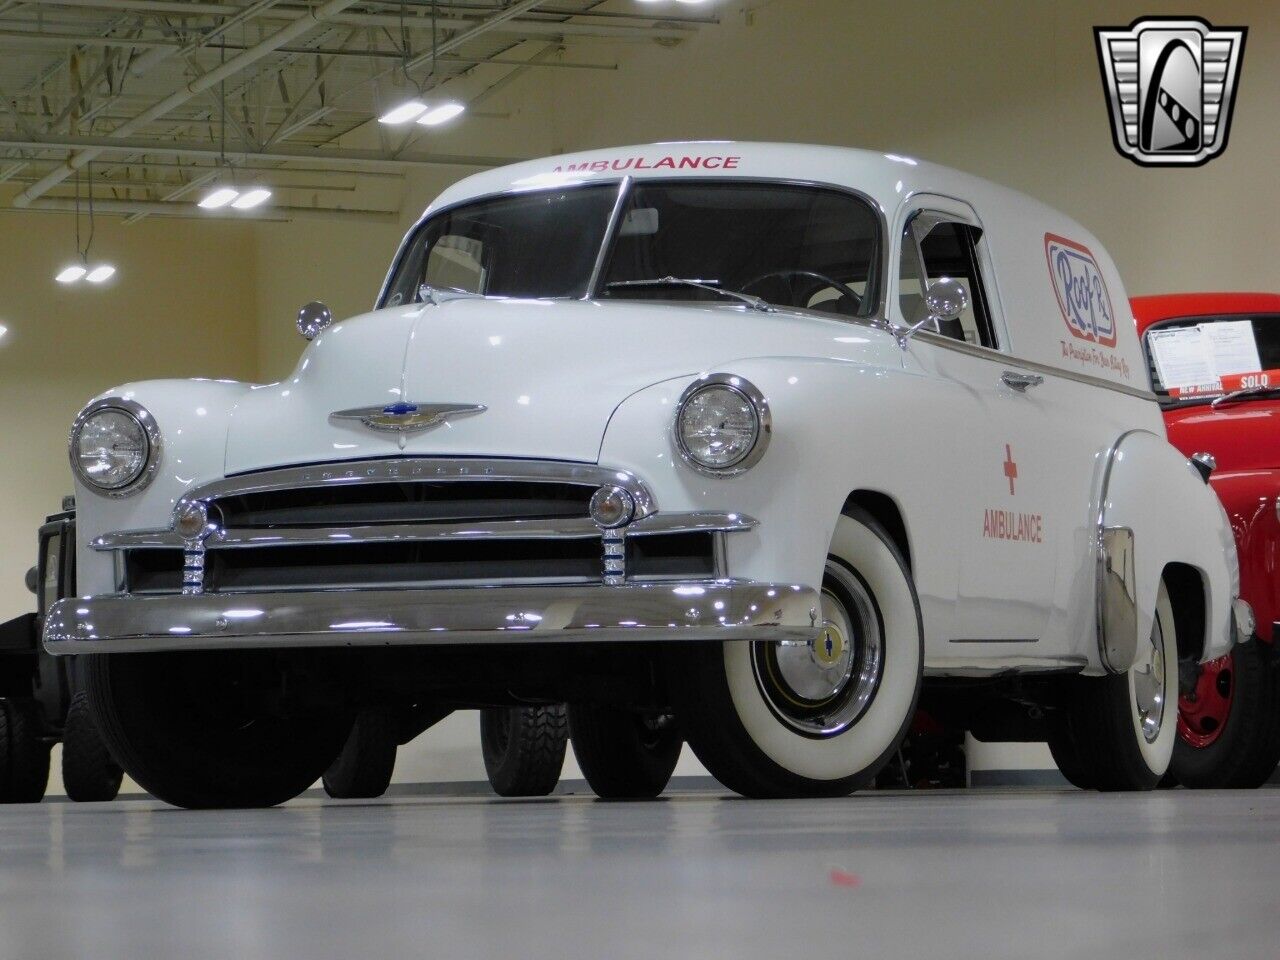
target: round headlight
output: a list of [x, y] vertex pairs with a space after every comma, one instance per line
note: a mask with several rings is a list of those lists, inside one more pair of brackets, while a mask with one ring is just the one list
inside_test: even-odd
[[72, 428], [70, 448], [70, 458], [73, 469], [81, 481], [91, 488], [109, 495], [122, 496], [141, 490], [153, 473], [159, 449], [159, 434], [149, 413], [141, 406], [131, 401], [114, 398], [93, 403], [80, 414]]
[[724, 374], [714, 374], [697, 381], [686, 390], [679, 404], [674, 429], [677, 448], [686, 462], [701, 472], [722, 476], [739, 474], [754, 465], [764, 453], [771, 430], [767, 401], [759, 390], [743, 378]]

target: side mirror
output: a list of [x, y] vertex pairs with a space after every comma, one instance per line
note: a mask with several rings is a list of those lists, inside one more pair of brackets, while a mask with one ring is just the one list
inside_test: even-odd
[[928, 288], [924, 301], [929, 314], [928, 323], [957, 320], [969, 306], [968, 293], [963, 284], [949, 277], [943, 277], [933, 282]]
[[317, 301], [312, 301], [301, 308], [298, 313], [296, 323], [299, 333], [308, 341], [312, 340], [324, 329], [331, 324], [333, 319], [331, 311], [324, 303]]
[[33, 566], [27, 570], [25, 577], [25, 584], [28, 590], [34, 594], [38, 592], [38, 568]]
[[943, 277], [930, 284], [925, 295], [924, 302], [928, 315], [925, 319], [910, 326], [896, 328], [895, 335], [901, 348], [905, 348], [910, 339], [920, 330], [930, 326], [937, 331], [942, 321], [952, 321], [958, 319], [969, 306], [968, 292], [962, 283], [949, 277]]

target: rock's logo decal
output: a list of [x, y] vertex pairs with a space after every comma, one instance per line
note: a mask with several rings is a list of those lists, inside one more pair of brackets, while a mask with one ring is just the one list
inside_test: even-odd
[[1088, 248], [1071, 240], [1052, 234], [1045, 234], [1045, 249], [1050, 275], [1061, 312], [1068, 327], [1074, 337], [1091, 342], [1103, 347], [1115, 347], [1117, 340], [1117, 330], [1115, 314], [1109, 292], [1097, 262]]
[[1247, 31], [1247, 27], [1215, 28], [1202, 19], [1153, 17], [1136, 20], [1128, 27], [1100, 27], [1094, 28], [1116, 150], [1143, 166], [1193, 166], [1205, 163], [1225, 150]]

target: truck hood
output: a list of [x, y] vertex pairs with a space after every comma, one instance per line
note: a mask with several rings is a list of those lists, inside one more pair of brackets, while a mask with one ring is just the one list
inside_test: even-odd
[[1207, 405], [1198, 405], [1165, 411], [1168, 440], [1187, 456], [1200, 452], [1211, 452], [1216, 458], [1220, 472], [1280, 469], [1280, 402], [1273, 399], [1254, 399], [1213, 408]]
[[[237, 404], [229, 423], [225, 467], [228, 474], [294, 464], [405, 455], [523, 457], [595, 462], [610, 415], [629, 395], [659, 381], [717, 369], [736, 358], [760, 356], [840, 356], [878, 336], [874, 330], [809, 315], [759, 313], [732, 304], [680, 305], [670, 304], [475, 300], [382, 309], [332, 326], [310, 344], [295, 372], [286, 381], [254, 388]], [[431, 429], [403, 434], [370, 429], [358, 420], [330, 421], [333, 412], [398, 403], [484, 405], [484, 413], [456, 417]]]

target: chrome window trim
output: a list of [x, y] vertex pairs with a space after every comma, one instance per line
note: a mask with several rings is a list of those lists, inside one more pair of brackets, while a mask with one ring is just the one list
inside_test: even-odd
[[589, 301], [597, 298], [599, 285], [613, 246], [613, 240], [619, 228], [622, 215], [630, 195], [633, 178], [628, 176], [620, 181], [616, 199], [601, 243], [585, 293], [581, 299]]
[[1158, 401], [1158, 397], [1151, 391], [1129, 386], [1105, 379], [1026, 359], [1005, 352], [960, 341], [929, 331], [922, 330], [913, 337], [913, 342], [923, 342], [992, 362], [1106, 389], [1153, 403]]
[[[221, 532], [204, 544], [208, 550], [347, 544], [478, 540], [568, 539], [599, 539], [602, 531], [589, 517], [552, 520], [518, 520], [477, 523], [393, 524], [322, 528], [230, 529]], [[627, 537], [690, 533], [726, 534], [755, 528], [759, 522], [748, 515], [704, 512], [654, 514], [625, 528]], [[91, 548], [98, 551], [116, 551], [128, 549], [184, 549], [185, 543], [173, 530], [146, 530], [107, 533], [90, 542]]]
[[[827, 181], [796, 178], [749, 176], [692, 177], [686, 175], [645, 177], [626, 176], [576, 180], [530, 190], [502, 189], [463, 198], [438, 208], [429, 207], [403, 238], [385, 278], [374, 305], [375, 310], [383, 308], [392, 277], [396, 274], [412, 240], [430, 219], [468, 205], [502, 197], [544, 192], [563, 191], [594, 186], [617, 185], [620, 189], [619, 215], [632, 188], [638, 183], [660, 182], [758, 184], [818, 188], [842, 193], [866, 203], [876, 218], [878, 226], [879, 296], [873, 310], [863, 317], [848, 317], [835, 314], [822, 314], [828, 318], [848, 323], [875, 322], [877, 317], [887, 317], [888, 273], [892, 243], [886, 209], [874, 196], [849, 185]], [[611, 223], [602, 240], [600, 269], [602, 274], [613, 245], [615, 223]], [[567, 300], [573, 298], [537, 298], [552, 300]], [[589, 302], [607, 302], [589, 298]], [[595, 293], [594, 286], [589, 288], [589, 293]], [[778, 307], [784, 311], [792, 308]], [[880, 321], [887, 328], [887, 321]]]
[[[153, 415], [145, 407], [133, 400], [117, 397], [108, 397], [94, 401], [81, 410], [73, 422], [68, 437], [68, 456], [73, 475], [80, 484], [95, 494], [116, 499], [132, 496], [145, 490], [153, 481], [160, 465], [163, 451], [163, 437]], [[89, 482], [81, 472], [75, 452], [75, 447], [79, 432], [90, 417], [98, 413], [110, 409], [122, 411], [139, 423], [145, 433], [148, 443], [147, 457], [141, 472], [134, 480], [115, 488], [100, 487]]]

